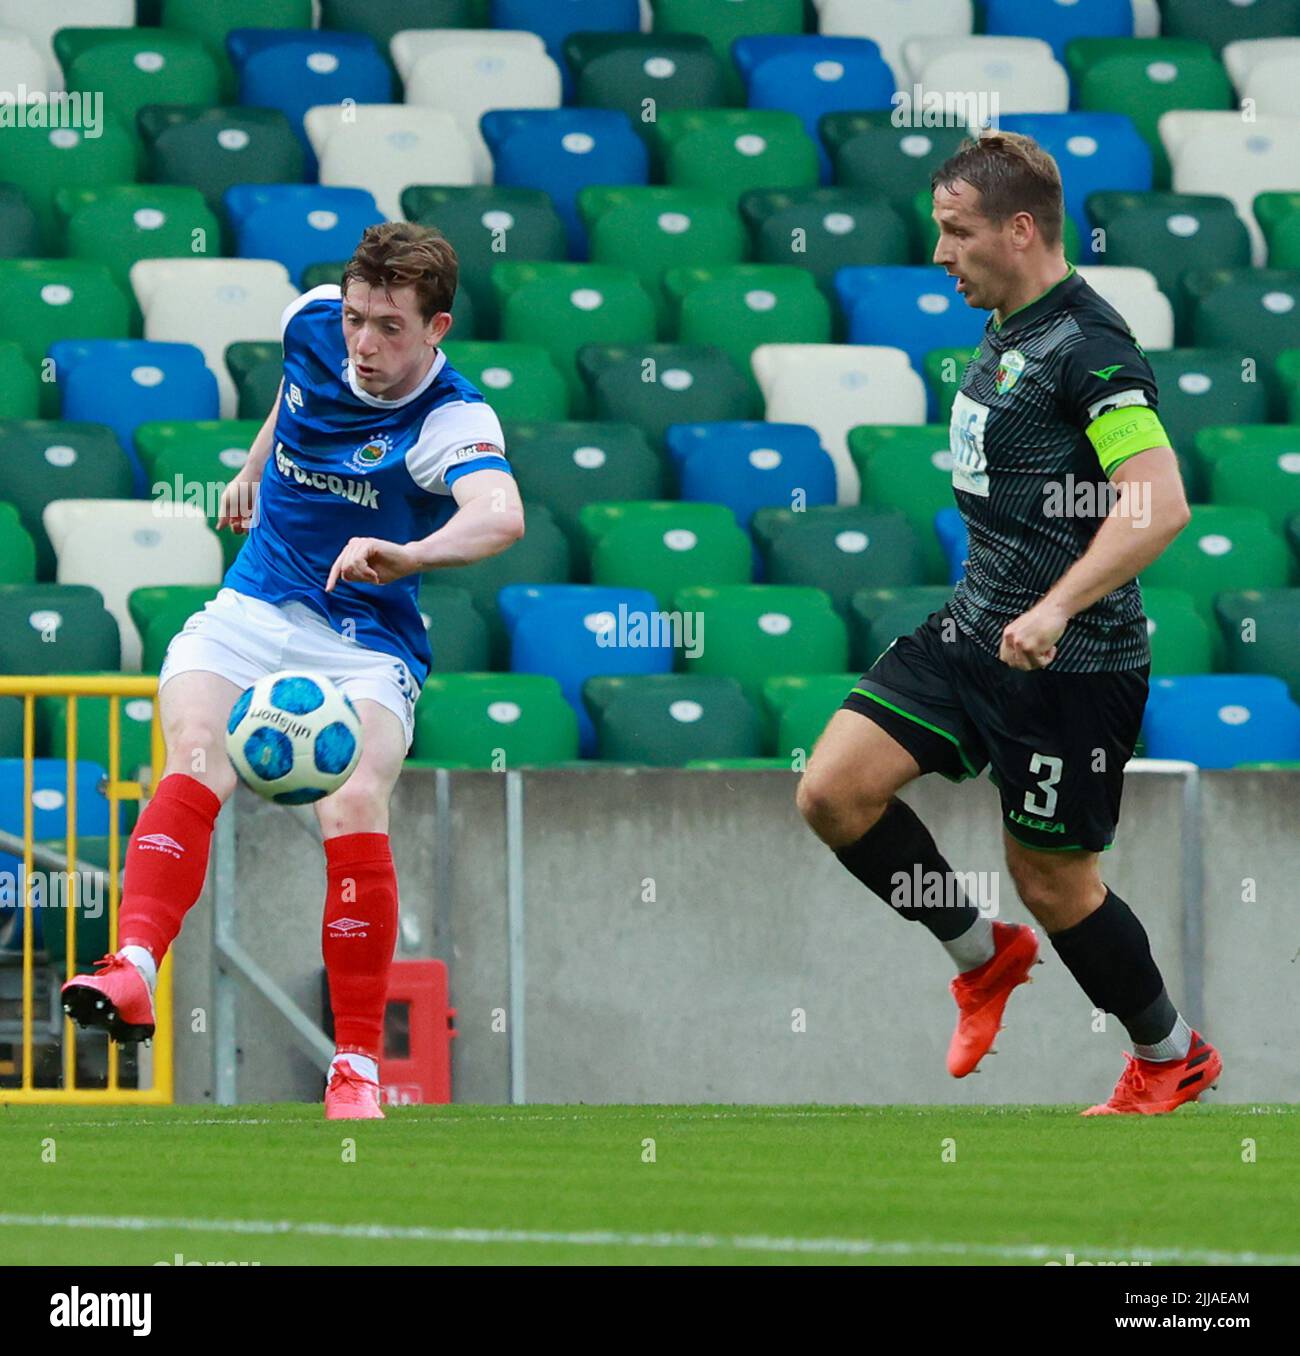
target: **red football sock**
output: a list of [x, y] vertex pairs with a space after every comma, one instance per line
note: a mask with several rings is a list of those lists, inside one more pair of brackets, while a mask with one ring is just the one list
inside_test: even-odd
[[326, 967], [337, 1051], [363, 1054], [378, 1061], [382, 1053], [382, 1036], [390, 967], [395, 947], [398, 919], [397, 882], [387, 833], [353, 833], [326, 839], [327, 893], [322, 932], [322, 949]]
[[147, 947], [159, 964], [180, 931], [186, 913], [198, 899], [205, 881], [211, 837], [222, 803], [213, 791], [188, 774], [174, 773], [163, 778], [139, 818], [126, 850], [124, 887], [119, 916], [119, 947], [131, 944]]

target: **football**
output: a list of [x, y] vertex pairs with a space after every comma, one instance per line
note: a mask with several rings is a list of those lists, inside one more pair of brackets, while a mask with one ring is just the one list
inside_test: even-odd
[[351, 701], [327, 677], [309, 672], [282, 671], [265, 676], [241, 694], [233, 706], [227, 726], [227, 752], [241, 780], [260, 795], [280, 804], [299, 805], [314, 802], [338, 790], [353, 772], [363, 751], [360, 720]]

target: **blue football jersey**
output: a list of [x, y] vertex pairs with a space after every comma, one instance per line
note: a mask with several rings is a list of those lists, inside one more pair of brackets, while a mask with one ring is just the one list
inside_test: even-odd
[[500, 422], [479, 391], [447, 362], [441, 350], [419, 388], [396, 401], [374, 397], [357, 388], [342, 333], [340, 287], [328, 284], [306, 293], [286, 308], [282, 324], [284, 385], [276, 420], [273, 451], [266, 464], [249, 538], [224, 578], [225, 586], [274, 604], [301, 601], [321, 613], [335, 630], [362, 646], [401, 658], [421, 684], [431, 667], [431, 652], [417, 601], [420, 573], [383, 585], [339, 580], [330, 594], [324, 591], [332, 565], [350, 539], [364, 536], [405, 543], [428, 536], [456, 511], [450, 487], [463, 474], [484, 469], [509, 470]]

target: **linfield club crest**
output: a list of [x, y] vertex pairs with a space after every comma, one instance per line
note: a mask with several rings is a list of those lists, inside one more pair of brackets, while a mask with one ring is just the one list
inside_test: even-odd
[[354, 451], [346, 464], [348, 468], [360, 472], [372, 471], [379, 466], [391, 449], [391, 441], [389, 437], [382, 434], [372, 438]]
[[1015, 387], [1026, 365], [1026, 359], [1019, 350], [1011, 350], [1002, 355], [997, 372], [996, 387], [997, 394], [1007, 394]]

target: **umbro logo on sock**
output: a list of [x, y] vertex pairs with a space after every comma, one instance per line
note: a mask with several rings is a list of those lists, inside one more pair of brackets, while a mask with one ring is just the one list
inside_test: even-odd
[[366, 936], [364, 932], [358, 933], [358, 929], [368, 928], [369, 924], [365, 921], [348, 918], [343, 918], [330, 923], [329, 927], [331, 935], [344, 936], [353, 935]]
[[156, 833], [142, 836], [136, 840], [138, 847], [166, 853], [178, 859], [183, 855], [184, 846], [168, 835], [163, 833]]

